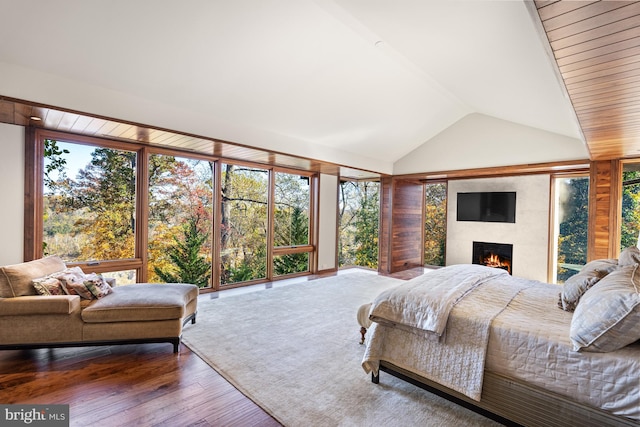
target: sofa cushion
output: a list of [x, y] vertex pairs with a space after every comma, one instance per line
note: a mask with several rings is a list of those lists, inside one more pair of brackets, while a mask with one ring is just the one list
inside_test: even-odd
[[41, 278], [58, 271], [64, 270], [66, 266], [62, 259], [56, 256], [52, 256], [36, 260], [18, 264], [5, 266], [0, 269], [0, 297], [7, 298], [30, 295], [38, 295], [32, 284], [33, 279]]
[[66, 315], [80, 311], [81, 304], [79, 296], [26, 296], [11, 298], [0, 298], [0, 315], [5, 316], [29, 316], [40, 315], [61, 314]]
[[89, 323], [151, 321], [173, 319], [178, 319], [184, 316], [187, 304], [198, 297], [198, 286], [186, 284], [134, 284], [114, 288], [110, 294], [98, 300], [94, 301], [81, 312], [83, 321]]

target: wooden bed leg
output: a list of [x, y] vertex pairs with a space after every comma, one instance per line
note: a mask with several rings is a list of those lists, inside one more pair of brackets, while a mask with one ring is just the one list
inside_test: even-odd
[[377, 384], [379, 384], [379, 372], [376, 376], [372, 371], [371, 378], [372, 383]]
[[361, 345], [364, 344], [365, 340], [365, 335], [367, 331], [368, 330], [364, 327], [362, 327], [360, 328], [361, 338], [360, 343]]

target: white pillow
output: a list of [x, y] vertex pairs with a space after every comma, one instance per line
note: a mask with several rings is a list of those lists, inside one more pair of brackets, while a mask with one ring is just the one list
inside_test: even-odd
[[570, 328], [570, 338], [576, 351], [608, 352], [617, 350], [640, 339], [640, 264], [635, 264], [622, 267], [603, 278], [594, 286], [587, 290], [581, 298], [574, 313]]

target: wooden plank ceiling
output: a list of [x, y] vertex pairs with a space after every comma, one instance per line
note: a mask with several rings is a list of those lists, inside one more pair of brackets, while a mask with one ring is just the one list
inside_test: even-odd
[[591, 161], [640, 156], [640, 1], [558, 1], [536, 0], [535, 5], [590, 152]]
[[118, 121], [112, 119], [97, 117], [82, 113], [61, 110], [53, 107], [38, 105], [28, 102], [0, 96], [0, 122], [26, 126], [30, 126], [119, 141], [142, 143], [153, 146], [174, 149], [187, 153], [194, 153], [208, 155], [228, 161], [247, 161], [272, 166], [324, 173], [350, 179], [378, 179], [380, 174], [351, 168], [326, 162], [262, 150], [226, 141], [179, 133], [168, 130], [154, 128], [138, 124]]

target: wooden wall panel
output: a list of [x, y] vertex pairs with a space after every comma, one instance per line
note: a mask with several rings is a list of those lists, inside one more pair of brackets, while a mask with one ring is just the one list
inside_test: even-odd
[[619, 249], [618, 245], [620, 232], [620, 226], [618, 217], [621, 210], [620, 188], [621, 184], [621, 169], [620, 162], [616, 160], [609, 161], [595, 161], [591, 163], [590, 184], [589, 226], [588, 243], [588, 260], [604, 258], [617, 258], [619, 254]]
[[391, 273], [391, 226], [392, 218], [393, 182], [391, 178], [382, 178], [380, 181], [380, 206], [379, 229], [379, 242], [378, 265], [378, 272], [385, 274]]
[[393, 193], [391, 236], [391, 269], [392, 273], [423, 265], [423, 240], [424, 206], [423, 184], [415, 180], [394, 180]]

